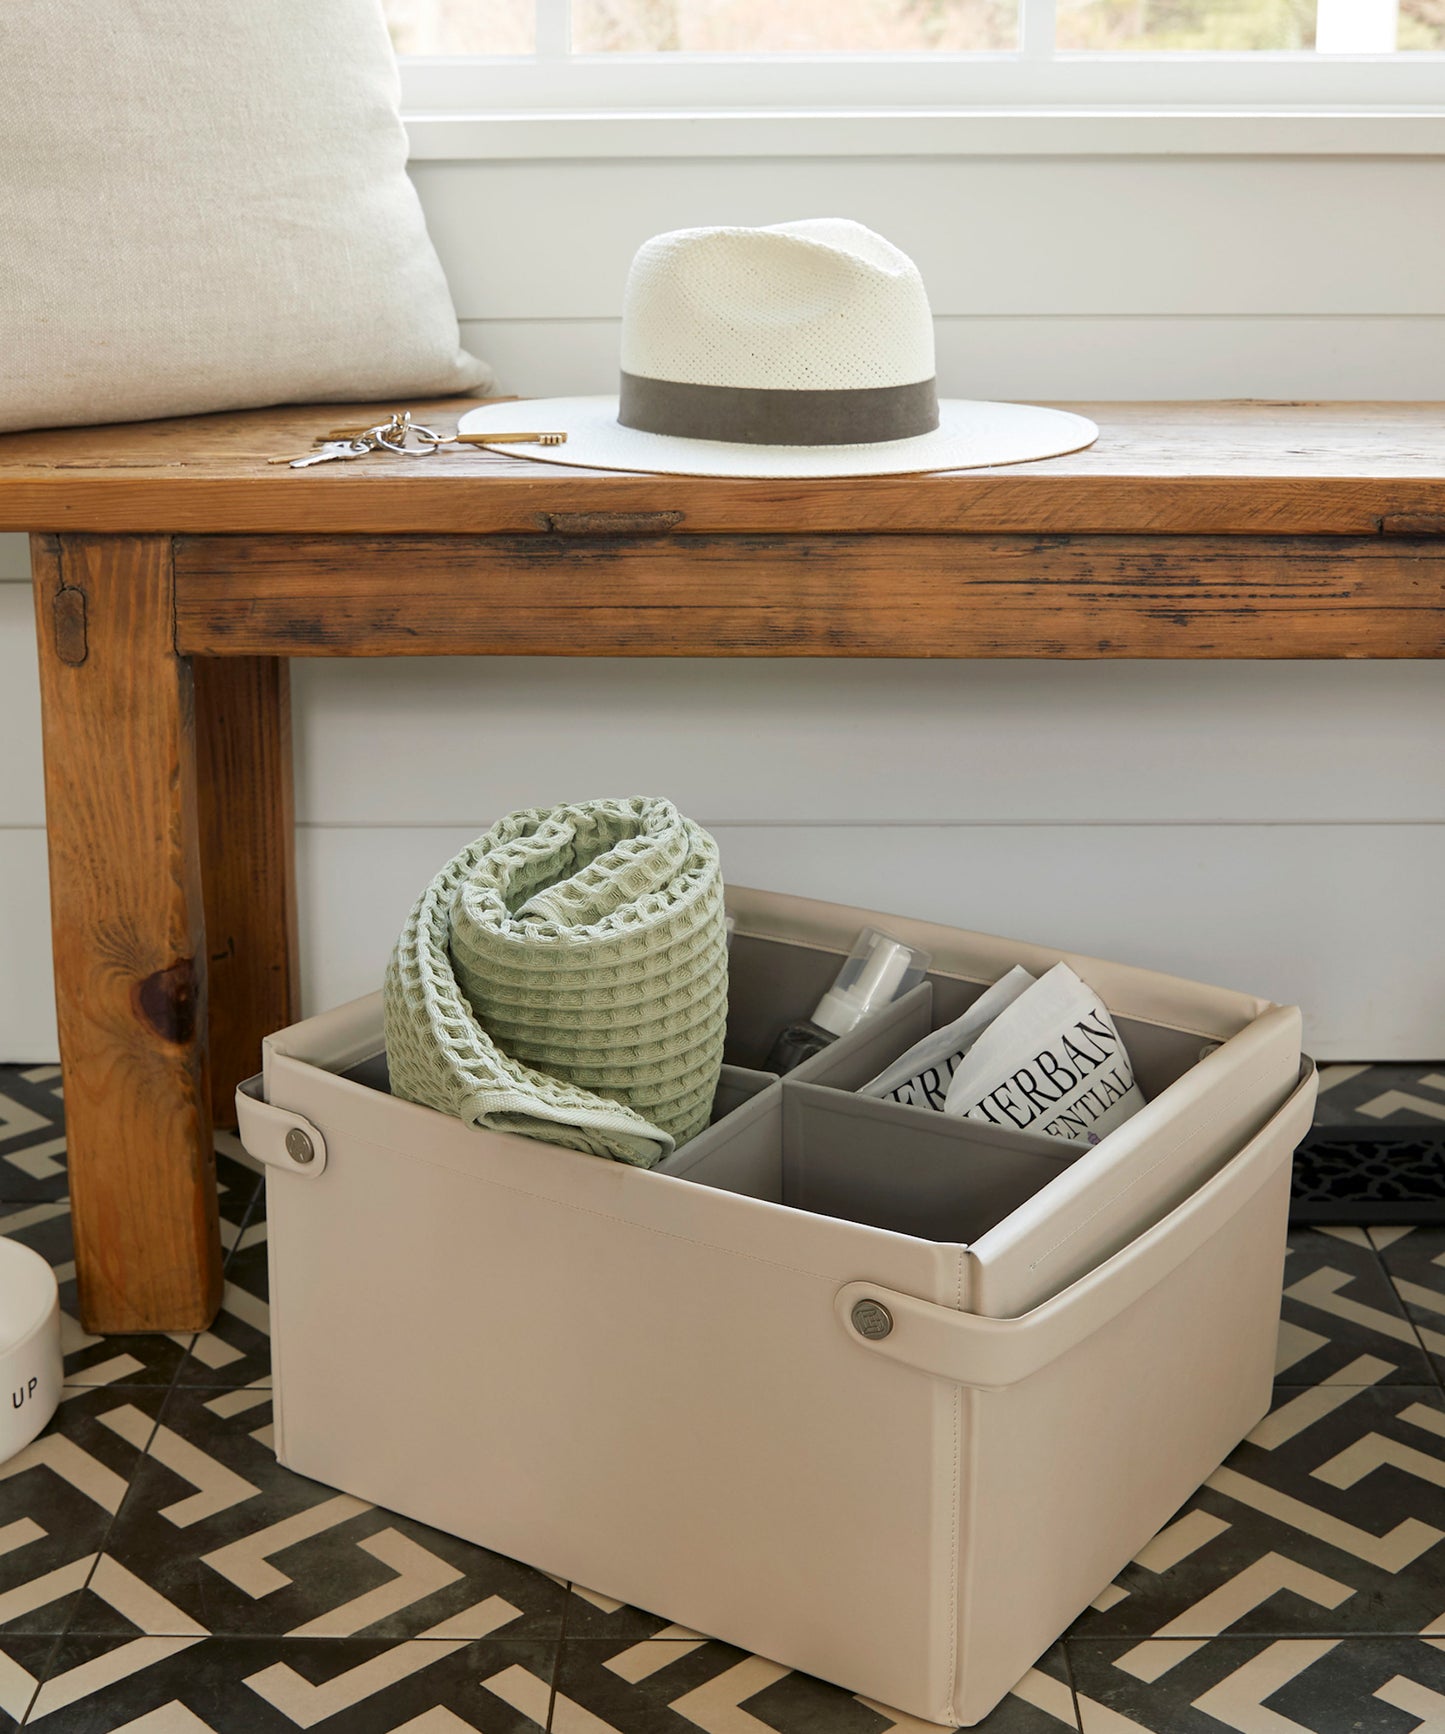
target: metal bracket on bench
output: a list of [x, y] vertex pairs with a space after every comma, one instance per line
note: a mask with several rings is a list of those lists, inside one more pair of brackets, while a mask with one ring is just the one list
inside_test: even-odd
[[267, 1166], [310, 1178], [323, 1173], [327, 1163], [326, 1143], [320, 1131], [300, 1114], [270, 1105], [264, 1098], [262, 1077], [258, 1074], [239, 1085], [236, 1097], [239, 1134], [245, 1149]]

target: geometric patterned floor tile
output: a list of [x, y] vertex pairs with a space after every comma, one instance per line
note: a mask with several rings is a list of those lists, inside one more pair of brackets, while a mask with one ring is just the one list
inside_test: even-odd
[[566, 1593], [555, 1581], [515, 1561], [352, 1498], [277, 1465], [269, 1435], [270, 1401], [266, 1390], [218, 1390], [177, 1385], [166, 1402], [155, 1438], [137, 1472], [133, 1494], [110, 1532], [105, 1556], [158, 1598], [153, 1608], [138, 1615], [86, 1591], [73, 1619], [74, 1631], [163, 1630], [178, 1615], [211, 1633], [340, 1638], [410, 1638], [499, 1597], [509, 1607], [507, 1637], [553, 1639], [561, 1635]]
[[[703, 1641], [694, 1635], [681, 1639], [608, 1640], [567, 1638], [562, 1644], [553, 1725], [561, 1734], [688, 1734], [693, 1728], [720, 1734], [888, 1734], [892, 1727], [910, 1734], [933, 1734], [934, 1726], [722, 1643]], [[1077, 1728], [1062, 1649], [1057, 1646], [978, 1727], [984, 1734], [1065, 1734]]]
[[[1357, 1377], [1361, 1360], [1369, 1359], [1371, 1379], [1415, 1385], [1435, 1382], [1435, 1375], [1415, 1330], [1364, 1229], [1298, 1228], [1290, 1230], [1284, 1270], [1284, 1294], [1278, 1377], [1282, 1383], [1318, 1383], [1329, 1378]], [[1372, 1370], [1380, 1362], [1386, 1370]]]
[[623, 1603], [606, 1594], [574, 1585], [567, 1601], [565, 1634], [568, 1640], [581, 1639], [610, 1641], [617, 1643], [655, 1638], [672, 1627], [668, 1620]]
[[[76, 1325], [58, 1082], [52, 1068], [0, 1068], [0, 1226], [53, 1260], [67, 1311], [67, 1397], [43, 1439], [0, 1472], [0, 1734], [31, 1706], [29, 1725], [58, 1734], [294, 1734], [519, 1734], [548, 1725], [563, 1734], [926, 1734], [923, 1726], [808, 1678], [356, 1500], [279, 1467], [272, 1452], [264, 1184], [227, 1154], [218, 1160], [226, 1264], [223, 1311], [207, 1333], [88, 1340]], [[1404, 1734], [1445, 1734], [1445, 1644], [1419, 1635], [1445, 1619], [1445, 1231], [1340, 1225], [1291, 1232], [1272, 1414], [982, 1725], [989, 1734]]]
[[1441, 1378], [1445, 1380], [1445, 1228], [1416, 1227], [1407, 1229], [1372, 1228], [1369, 1233], [1380, 1257]]
[[1176, 1642], [1151, 1664], [1159, 1671], [1149, 1680], [1140, 1679], [1126, 1647], [1104, 1642], [1069, 1641], [1069, 1661], [1085, 1734], [1220, 1734], [1221, 1729], [1253, 1734], [1431, 1734], [1445, 1727], [1445, 1652], [1420, 1637], [1256, 1639], [1224, 1639], [1202, 1646]]
[[405, 1642], [217, 1638], [124, 1639], [72, 1636], [64, 1639], [24, 1725], [52, 1734], [290, 1734], [314, 1727], [327, 1734], [527, 1734], [545, 1725], [515, 1708], [508, 1696], [521, 1676], [538, 1682], [546, 1699], [557, 1646], [457, 1637]]
[[9, 1202], [43, 1202], [64, 1197], [68, 1188], [59, 1067], [50, 1066], [0, 1066], [0, 1199]]
[[228, 1255], [233, 1249], [242, 1223], [252, 1212], [258, 1200], [264, 1199], [264, 1175], [256, 1171], [248, 1159], [245, 1164], [219, 1151], [216, 1156], [218, 1200], [224, 1254]]
[[37, 1683], [44, 1676], [61, 1640], [52, 1635], [28, 1635], [7, 1631], [0, 1634], [0, 1734], [7, 1734], [18, 1727], [33, 1697]]
[[65, 1377], [69, 1382], [168, 1386], [184, 1359], [190, 1333], [178, 1339], [164, 1334], [98, 1337], [86, 1334], [79, 1322], [69, 1199], [28, 1204], [0, 1203], [0, 1235], [11, 1237], [42, 1255], [55, 1268], [59, 1282]]
[[55, 1418], [37, 1440], [0, 1465], [0, 1629], [55, 1634], [63, 1632], [134, 1479], [146, 1443], [163, 1403], [164, 1392], [153, 1387], [117, 1388], [66, 1387]]
[[[87, 1334], [80, 1325], [69, 1200], [62, 1186], [59, 1196], [45, 1200], [0, 1203], [0, 1235], [10, 1236], [41, 1254], [55, 1268], [59, 1282], [66, 1380], [75, 1383], [169, 1384], [187, 1357], [194, 1333], [156, 1333], [100, 1337]], [[218, 1158], [218, 1187], [223, 1241], [235, 1242], [262, 1180], [248, 1169], [226, 1157]]]
[[1076, 1638], [1131, 1636], [1141, 1645], [1140, 1656], [1166, 1654], [1166, 1640], [1257, 1633], [1274, 1635], [1416, 1633], [1445, 1614], [1445, 1397], [1437, 1386], [1413, 1388], [1384, 1385], [1278, 1388], [1274, 1410], [1070, 1632]]
[[263, 1186], [225, 1264], [220, 1312], [210, 1328], [196, 1335], [179, 1373], [182, 1384], [244, 1386], [270, 1379], [270, 1353], [268, 1290], [268, 1254]]
[[1316, 1129], [1445, 1128], [1445, 1066], [1438, 1062], [1387, 1062], [1360, 1066], [1323, 1064], [1320, 1069], [1320, 1087], [1314, 1122]]

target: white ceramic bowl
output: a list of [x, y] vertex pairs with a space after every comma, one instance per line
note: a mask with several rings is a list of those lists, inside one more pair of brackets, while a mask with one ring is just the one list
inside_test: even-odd
[[30, 1442], [47, 1424], [59, 1403], [62, 1379], [58, 1285], [52, 1268], [41, 1256], [13, 1239], [0, 1238], [0, 1460], [8, 1459]]

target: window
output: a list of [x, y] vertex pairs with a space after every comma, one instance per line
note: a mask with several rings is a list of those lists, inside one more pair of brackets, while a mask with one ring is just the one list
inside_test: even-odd
[[[1298, 133], [1308, 117], [1365, 109], [1398, 117], [1394, 141], [1381, 136], [1372, 148], [1437, 149], [1445, 102], [1445, 0], [383, 0], [402, 64], [405, 105], [411, 116], [621, 115], [686, 117], [727, 111], [800, 116], [817, 126], [820, 116], [1009, 113], [1125, 110], [1174, 117], [1184, 110], [1248, 111], [1256, 117], [1283, 114]], [[1318, 136], [1306, 149], [1343, 148]]]
[[1445, 51], [1445, 0], [817, 0], [569, 0], [385, 0], [394, 39], [400, 55], [531, 56], [538, 50], [538, 12], [558, 45], [571, 55], [944, 54], [1000, 53], [1017, 50], [1024, 35], [1061, 53], [1298, 53], [1364, 55]]

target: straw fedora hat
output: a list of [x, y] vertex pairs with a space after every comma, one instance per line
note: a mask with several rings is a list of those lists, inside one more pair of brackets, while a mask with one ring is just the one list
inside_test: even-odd
[[[614, 470], [766, 478], [896, 474], [1008, 464], [1078, 450], [1098, 437], [1094, 423], [1071, 413], [1035, 406], [937, 398], [931, 310], [919, 272], [909, 257], [879, 235], [851, 220], [824, 217], [760, 228], [712, 227], [667, 232], [644, 243], [632, 263], [622, 311], [620, 394], [535, 400], [528, 415], [537, 427], [567, 432], [565, 445], [507, 448], [543, 462]], [[474, 436], [516, 425], [516, 405], [495, 404], [466, 412], [459, 427]]]

